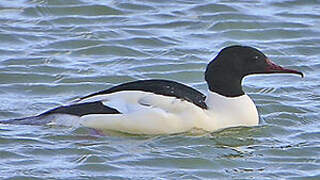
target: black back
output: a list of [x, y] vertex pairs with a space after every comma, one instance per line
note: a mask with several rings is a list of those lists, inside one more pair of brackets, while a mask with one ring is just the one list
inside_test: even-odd
[[125, 83], [117, 86], [112, 87], [106, 90], [101, 91], [81, 98], [81, 100], [98, 95], [108, 94], [121, 91], [140, 91], [149, 92], [160, 95], [175, 97], [184, 100], [188, 101], [198, 106], [203, 109], [207, 109], [207, 105], [205, 104], [205, 100], [206, 96], [200, 92], [186, 85], [174, 81], [155, 79], [153, 80], [142, 80]]

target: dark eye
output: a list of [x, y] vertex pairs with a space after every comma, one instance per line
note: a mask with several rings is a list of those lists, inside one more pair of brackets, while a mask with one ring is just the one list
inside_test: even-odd
[[257, 62], [259, 61], [259, 56], [254, 56], [253, 59], [256, 63]]

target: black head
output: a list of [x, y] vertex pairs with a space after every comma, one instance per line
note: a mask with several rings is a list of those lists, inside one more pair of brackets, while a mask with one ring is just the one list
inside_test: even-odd
[[275, 64], [270, 60], [260, 51], [254, 48], [246, 46], [231, 46], [225, 48], [221, 50], [217, 56], [208, 64], [205, 74], [205, 78], [209, 86], [209, 89], [212, 91], [228, 97], [234, 97], [239, 96], [244, 94], [241, 84], [242, 80], [245, 76], [253, 74], [272, 73], [292, 73], [301, 75], [303, 78], [303, 73], [295, 70], [287, 69], [281, 67]]

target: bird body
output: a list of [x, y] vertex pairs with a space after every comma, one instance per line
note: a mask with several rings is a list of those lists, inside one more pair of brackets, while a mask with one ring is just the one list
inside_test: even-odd
[[77, 127], [82, 126], [91, 128], [112, 130], [136, 134], [168, 134], [185, 132], [195, 128], [210, 131], [214, 131], [230, 127], [245, 126], [256, 126], [259, 122], [259, 118], [256, 106], [249, 96], [244, 93], [242, 89], [242, 80], [245, 76], [253, 74], [270, 73], [291, 73], [303, 76], [301, 72], [294, 70], [283, 68], [273, 63], [261, 52], [257, 49], [245, 46], [233, 46], [222, 49], [218, 54], [208, 65], [205, 72], [205, 79], [208, 85], [208, 89], [207, 96], [193, 88], [178, 82], [167, 80], [142, 80], [125, 83], [110, 88], [81, 98], [73, 104], [58, 107], [36, 116], [24, 118], [1, 121], [2, 123], [21, 124], [51, 124]]

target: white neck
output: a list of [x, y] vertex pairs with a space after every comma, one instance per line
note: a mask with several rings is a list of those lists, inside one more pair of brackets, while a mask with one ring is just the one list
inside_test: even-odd
[[213, 117], [216, 122], [213, 124], [217, 124], [221, 128], [233, 127], [238, 126], [253, 126], [258, 125], [259, 119], [257, 110], [255, 105], [251, 99], [246, 94], [241, 96], [235, 97], [226, 97], [216, 93], [209, 90], [207, 97], [205, 101], [208, 107], [208, 112], [207, 110], [208, 115]]

